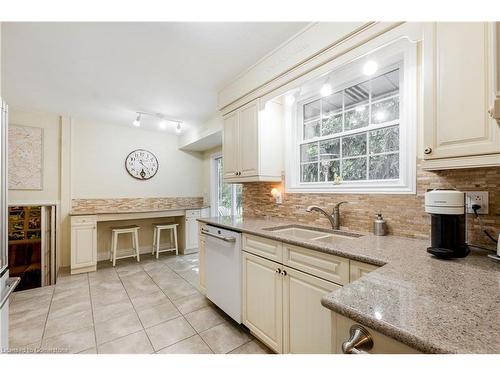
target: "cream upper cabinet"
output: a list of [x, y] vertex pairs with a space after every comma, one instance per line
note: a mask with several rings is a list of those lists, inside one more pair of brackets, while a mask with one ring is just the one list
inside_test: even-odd
[[283, 309], [282, 305], [283, 285], [281, 271], [283, 267], [277, 263], [271, 261], [245, 252], [243, 252], [242, 260], [243, 264], [242, 271], [243, 275], [242, 288], [242, 308], [243, 322], [252, 332], [256, 336], [269, 347], [276, 352], [281, 353], [283, 336], [282, 327]]
[[258, 141], [258, 104], [256, 100], [239, 110], [239, 156], [240, 160], [239, 172], [241, 177], [253, 176], [257, 176], [259, 171], [259, 154], [257, 151], [259, 146]]
[[224, 116], [223, 143], [224, 176], [225, 182], [276, 181], [281, 181], [282, 165], [282, 145], [283, 133], [282, 104], [274, 101], [267, 102], [264, 107], [260, 109], [261, 101], [257, 99]]
[[238, 119], [240, 114], [236, 111], [224, 117], [223, 143], [224, 157], [223, 169], [224, 179], [233, 178], [237, 175], [238, 167], [239, 169], [238, 150], [239, 146], [238, 135], [239, 122]]
[[424, 133], [422, 150], [425, 169], [440, 169], [500, 165], [500, 126], [488, 113], [494, 103], [496, 91], [496, 68], [495, 23], [444, 23], [440, 22], [427, 25], [424, 41]]
[[340, 286], [335, 284], [293, 269], [285, 267], [283, 278], [284, 285], [283, 290], [284, 312], [284, 353], [303, 354], [326, 354], [333, 353], [335, 349], [335, 340], [332, 334], [333, 330], [330, 310], [321, 305], [321, 299], [327, 294], [340, 288]]

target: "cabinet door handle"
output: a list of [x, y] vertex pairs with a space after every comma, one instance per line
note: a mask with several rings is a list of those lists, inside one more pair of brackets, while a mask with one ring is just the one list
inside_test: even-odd
[[276, 273], [281, 274], [281, 270], [282, 269], [278, 268], [276, 269]]
[[286, 270], [282, 270], [281, 274], [284, 276], [288, 275], [287, 274]]
[[373, 341], [372, 337], [368, 331], [363, 327], [357, 324], [350, 327], [350, 338], [342, 344], [342, 350], [344, 354], [369, 354], [367, 351], [373, 348]]
[[430, 147], [426, 147], [424, 150], [424, 154], [431, 154], [432, 152], [432, 148]]

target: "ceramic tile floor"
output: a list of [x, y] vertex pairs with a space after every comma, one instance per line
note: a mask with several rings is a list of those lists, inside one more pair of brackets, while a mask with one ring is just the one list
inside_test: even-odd
[[199, 353], [218, 353], [257, 354], [270, 353], [266, 347], [242, 329], [197, 290], [198, 266], [198, 254], [176, 256], [162, 255], [158, 261], [151, 256], [142, 256], [140, 264], [131, 258], [118, 261], [114, 269], [109, 262], [99, 262], [98, 272], [76, 275], [60, 275], [57, 285], [14, 293], [10, 303], [10, 350], [22, 352], [77, 353]]

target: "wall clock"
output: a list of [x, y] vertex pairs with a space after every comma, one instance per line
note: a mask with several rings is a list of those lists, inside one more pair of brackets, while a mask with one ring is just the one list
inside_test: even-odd
[[133, 177], [140, 180], [147, 180], [153, 177], [157, 173], [159, 166], [158, 160], [154, 154], [146, 150], [142, 149], [138, 149], [131, 152], [127, 157], [125, 161], [125, 166], [128, 173]]

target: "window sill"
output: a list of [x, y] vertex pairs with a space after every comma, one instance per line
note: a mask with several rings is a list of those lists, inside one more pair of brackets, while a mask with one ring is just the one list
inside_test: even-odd
[[397, 184], [391, 185], [382, 185], [365, 184], [361, 185], [355, 184], [344, 184], [316, 185], [287, 186], [285, 192], [288, 193], [314, 193], [347, 194], [416, 194], [416, 187]]

